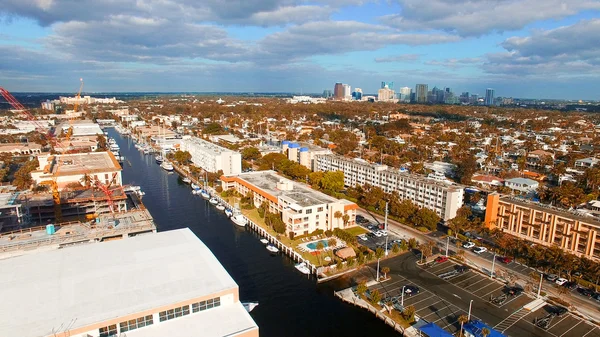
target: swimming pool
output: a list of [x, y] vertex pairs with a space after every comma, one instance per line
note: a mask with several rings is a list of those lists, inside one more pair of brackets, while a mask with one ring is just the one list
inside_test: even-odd
[[318, 249], [317, 248], [317, 243], [319, 242], [323, 243], [324, 248], [328, 247], [328, 242], [325, 240], [319, 240], [321, 241], [317, 241], [309, 243], [306, 245], [309, 249], [314, 250]]

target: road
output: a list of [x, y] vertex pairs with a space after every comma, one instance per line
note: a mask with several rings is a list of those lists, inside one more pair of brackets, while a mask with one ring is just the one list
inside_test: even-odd
[[[482, 270], [490, 271], [493, 265], [496, 274], [503, 269], [507, 274], [514, 275], [516, 283], [523, 285], [527, 284], [531, 278], [529, 275], [534, 269], [512, 262], [509, 266], [496, 262], [492, 264], [493, 254], [489, 252], [479, 255], [465, 249], [465, 257], [469, 264], [477, 266]], [[437, 232], [429, 234], [423, 233], [409, 226], [404, 225], [394, 220], [388, 219], [388, 230], [391, 234], [403, 239], [408, 239], [414, 236], [419, 242], [434, 241], [443, 252], [446, 248], [448, 241]], [[600, 321], [600, 309], [598, 303], [593, 300], [578, 295], [574, 290], [567, 299], [578, 312], [589, 319], [596, 321]], [[384, 223], [384, 217], [380, 215], [372, 213], [367, 210], [360, 208], [356, 213], [370, 220], [382, 224]], [[554, 296], [564, 298], [566, 295], [559, 295], [553, 283], [548, 282], [544, 280], [542, 290], [543, 291]], [[457, 246], [451, 243], [448, 246], [450, 253], [454, 253]]]

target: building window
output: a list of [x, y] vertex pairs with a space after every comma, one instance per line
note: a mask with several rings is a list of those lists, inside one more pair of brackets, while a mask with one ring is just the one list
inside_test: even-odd
[[220, 297], [216, 297], [218, 298], [213, 298], [208, 300], [195, 303], [192, 304], [192, 312], [194, 313], [216, 307], [220, 307]]
[[308, 214], [312, 214], [312, 209], [307, 209], [305, 213]]
[[116, 324], [113, 324], [99, 329], [99, 336], [102, 337], [116, 336], [118, 334], [117, 332], [117, 328]]
[[318, 207], [317, 210], [317, 212], [322, 212], [323, 211], [323, 207]]
[[160, 312], [159, 313], [159, 318], [160, 322], [173, 319], [179, 317], [186, 315], [190, 313], [188, 304], [185, 306], [176, 308]]
[[124, 332], [154, 324], [153, 323], [153, 317], [152, 315], [148, 315], [146, 316], [140, 317], [136, 319], [134, 319], [120, 323], [120, 332]]

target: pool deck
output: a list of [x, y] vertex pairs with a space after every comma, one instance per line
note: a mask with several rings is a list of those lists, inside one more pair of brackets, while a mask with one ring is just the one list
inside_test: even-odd
[[329, 247], [327, 242], [329, 238], [324, 238], [302, 243], [300, 243], [297, 247], [299, 250], [311, 253], [316, 251], [316, 249], [310, 248], [308, 245], [322, 241], [323, 242], [325, 246], [323, 250], [324, 251], [329, 251], [327, 250], [342, 248], [347, 246], [345, 242], [340, 239], [336, 237], [335, 237], [337, 244], [333, 247]]

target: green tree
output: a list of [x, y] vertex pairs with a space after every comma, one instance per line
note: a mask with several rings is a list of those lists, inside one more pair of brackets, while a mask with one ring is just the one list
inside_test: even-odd
[[271, 153], [262, 157], [258, 162], [259, 166], [259, 170], [270, 170], [275, 168], [278, 164], [283, 162], [285, 161], [289, 161], [286, 156], [280, 153]]
[[327, 241], [328, 246], [330, 249], [329, 248], [330, 255], [333, 259], [333, 248], [337, 246], [337, 239], [333, 237], [330, 237]]
[[187, 151], [181, 151], [179, 150], [175, 152], [173, 157], [175, 161], [176, 161], [181, 165], [185, 165], [190, 162], [192, 157], [190, 153]]
[[342, 217], [342, 220], [345, 228], [347, 226], [350, 219], [350, 216], [348, 214], [344, 214]]
[[361, 281], [357, 286], [356, 291], [359, 296], [360, 297], [364, 296], [364, 295], [368, 289], [368, 288], [365, 281]]
[[[487, 327], [483, 327], [485, 328], [482, 328], [481, 333], [483, 337], [487, 337], [491, 333], [489, 329]], [[563, 288], [565, 287], [560, 287]]]
[[108, 150], [108, 147], [106, 137], [102, 134], [98, 134], [96, 138], [97, 146], [97, 151], [99, 152]]
[[334, 213], [334, 217], [337, 221], [338, 228], [339, 226], [340, 228], [339, 223], [339, 222], [343, 215], [341, 211], [337, 211]]
[[415, 249], [418, 245], [418, 243], [416, 239], [414, 238], [410, 238], [408, 241], [408, 248], [411, 249]]
[[348, 257], [346, 260], [346, 264], [348, 268], [350, 268], [355, 265], [356, 259], [353, 257]]
[[433, 211], [427, 208], [421, 208], [414, 214], [412, 218], [415, 225], [419, 226], [423, 226], [431, 230], [437, 230], [437, 225], [440, 221], [440, 217]]
[[402, 312], [402, 317], [403, 315], [404, 319], [410, 323], [414, 321], [414, 317], [416, 310], [414, 306], [410, 305], [406, 307], [405, 307]]
[[409, 248], [406, 240], [402, 240], [402, 241], [399, 248], [401, 249], [399, 250], [405, 251], [409, 249], [407, 248]]
[[250, 161], [260, 159], [262, 156], [259, 150], [255, 147], [248, 147], [246, 148], [245, 148], [241, 151], [242, 159]]
[[12, 183], [15, 186], [20, 189], [28, 189], [33, 182], [31, 175], [32, 171], [36, 170], [39, 165], [37, 158], [29, 161], [24, 164], [18, 169], [14, 175], [14, 179]]
[[224, 130], [220, 124], [215, 122], [208, 124], [203, 128], [202, 133], [205, 134], [224, 134]]
[[455, 235], [455, 239], [459, 233], [463, 230], [469, 227], [469, 218], [471, 215], [471, 211], [469, 207], [465, 205], [457, 210], [457, 215], [452, 219], [448, 220], [448, 225]]
[[272, 227], [275, 232], [281, 234], [285, 233], [286, 227], [280, 215], [276, 213], [269, 213], [265, 215], [265, 222], [268, 226]]
[[324, 176], [324, 172], [320, 171], [317, 171], [310, 173], [308, 179], [309, 177], [309, 182], [312, 186], [313, 184], [313, 188], [320, 188], [321, 180], [322, 180]]
[[468, 322], [468, 317], [465, 315], [461, 315], [458, 317], [458, 321], [460, 324], [460, 330], [459, 337], [462, 337], [463, 335], [463, 330], [464, 324]]
[[338, 192], [344, 188], [344, 175], [343, 171], [329, 171], [325, 172], [322, 178], [319, 183], [319, 185], [324, 191]]
[[372, 291], [370, 295], [370, 300], [373, 305], [377, 305], [381, 300], [382, 296], [378, 289], [376, 289]]
[[322, 241], [318, 241], [316, 245], [317, 255], [317, 256], [319, 260], [319, 264], [321, 265], [321, 259], [322, 251], [324, 248], [325, 247]]
[[381, 269], [381, 270], [384, 275], [384, 279], [387, 279], [387, 275], [390, 271], [390, 268], [386, 266]]
[[381, 259], [384, 255], [385, 251], [380, 247], [376, 249], [375, 254], [375, 258], [377, 259]]
[[478, 164], [473, 154], [469, 154], [460, 157], [456, 163], [455, 161], [456, 167], [456, 175], [459, 180], [462, 184], [471, 184], [471, 180], [478, 167]]
[[392, 252], [394, 253], [398, 253], [400, 250], [400, 246], [399, 248], [398, 244], [394, 243], [392, 247]]

